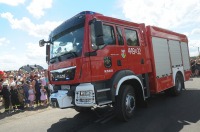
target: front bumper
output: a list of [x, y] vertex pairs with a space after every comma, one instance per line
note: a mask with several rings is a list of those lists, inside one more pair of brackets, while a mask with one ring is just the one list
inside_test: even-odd
[[90, 83], [83, 83], [85, 84], [80, 84], [77, 86], [76, 87], [74, 92], [72, 92], [76, 94], [75, 95], [69, 96], [67, 95], [71, 95], [68, 92], [68, 90], [58, 90], [58, 92], [56, 93], [51, 94], [50, 98], [51, 104], [53, 107], [64, 108], [73, 107], [75, 103], [75, 106], [84, 107], [92, 107], [96, 105], [95, 94], [94, 85], [93, 85]]
[[[91, 107], [96, 105], [95, 96], [95, 94], [94, 85], [93, 85], [90, 83], [83, 83], [85, 84], [81, 84], [76, 87], [75, 96], [75, 104], [76, 106], [85, 107]], [[82, 95], [82, 93], [84, 93], [85, 91], [85, 95]], [[87, 94], [88, 93], [90, 94]]]
[[50, 99], [51, 102], [50, 102], [53, 107], [64, 108], [75, 106], [72, 104], [72, 98], [71, 96], [67, 96], [68, 91], [66, 90], [58, 90], [58, 92], [56, 93], [51, 94]]

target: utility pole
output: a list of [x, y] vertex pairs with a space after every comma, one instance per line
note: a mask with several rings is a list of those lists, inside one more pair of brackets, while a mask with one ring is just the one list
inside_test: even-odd
[[198, 49], [198, 55], [196, 56], [200, 57], [200, 48], [199, 50], [200, 47], [194, 46], [191, 47], [197, 47]]

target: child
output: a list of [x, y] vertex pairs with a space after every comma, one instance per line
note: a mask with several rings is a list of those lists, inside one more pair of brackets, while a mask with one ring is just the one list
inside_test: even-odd
[[41, 85], [41, 89], [40, 90], [41, 94], [40, 99], [44, 106], [47, 106], [47, 95], [46, 90], [43, 85]]
[[34, 104], [35, 96], [35, 92], [32, 85], [29, 85], [28, 95], [29, 93], [28, 99], [30, 102], [28, 103], [30, 103], [29, 107], [31, 108], [29, 109], [34, 109]]

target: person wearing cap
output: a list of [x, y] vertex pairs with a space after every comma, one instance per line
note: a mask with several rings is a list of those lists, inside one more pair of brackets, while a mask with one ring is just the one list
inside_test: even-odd
[[36, 96], [35, 101], [37, 106], [40, 105], [41, 101], [40, 100], [41, 93], [40, 92], [40, 84], [38, 79], [39, 79], [37, 74], [35, 75], [34, 76], [34, 80], [32, 81], [32, 85], [34, 89], [35, 93], [35, 98]]
[[17, 88], [18, 94], [19, 104], [18, 109], [20, 110], [24, 110], [24, 97], [25, 99], [24, 95], [24, 91], [22, 85], [22, 84], [19, 80], [17, 83]]
[[3, 77], [3, 82], [8, 81], [8, 77], [5, 71]]
[[[2, 91], [2, 87], [3, 79], [0, 79], [0, 93]], [[2, 102], [2, 95], [0, 95], [0, 102]]]
[[4, 72], [0, 70], [0, 80], [3, 79], [4, 75]]
[[3, 96], [4, 101], [5, 113], [9, 113], [10, 108], [9, 110], [10, 102], [10, 93], [8, 87], [8, 81], [4, 81], [6, 82], [3, 82], [2, 87], [3, 87], [1, 93], [0, 91], [1, 96], [2, 94]]
[[8, 78], [9, 88], [10, 90], [10, 86], [12, 83], [13, 87], [15, 87], [16, 83], [14, 79], [14, 76], [13, 75], [9, 75]]
[[30, 81], [32, 82], [34, 79], [34, 71], [31, 71], [30, 74]]
[[[24, 95], [25, 103], [26, 108], [28, 108], [28, 104], [30, 103], [28, 99], [29, 95], [28, 90], [29, 92], [29, 82], [27, 81], [22, 81], [22, 86], [24, 91]], [[26, 79], [25, 78], [25, 80], [26, 80]]]
[[11, 83], [10, 86], [11, 102], [13, 107], [13, 109], [15, 112], [20, 105], [18, 97], [18, 91], [15, 87], [15, 83]]

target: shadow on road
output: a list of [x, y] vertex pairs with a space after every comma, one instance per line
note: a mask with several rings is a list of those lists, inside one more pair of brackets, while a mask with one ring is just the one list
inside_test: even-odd
[[[44, 109], [48, 108], [48, 106], [37, 106], [39, 107], [35, 107], [35, 108], [31, 110], [31, 109], [27, 107], [28, 108], [24, 108], [24, 110], [18, 110], [14, 112], [12, 108], [9, 113], [3, 113], [5, 112], [1, 113], [0, 114], [0, 120], [6, 118], [6, 117], [10, 117], [14, 115], [14, 116], [18, 114], [23, 113], [26, 111], [28, 112], [31, 111], [46, 110]], [[4, 112], [4, 107], [1, 103], [0, 110], [2, 111], [3, 110]]]
[[105, 132], [109, 131], [122, 132], [126, 131], [127, 132], [134, 132], [132, 131], [139, 132], [176, 132], [181, 131], [183, 127], [192, 123], [197, 123], [200, 119], [200, 90], [192, 89], [188, 90], [184, 90], [180, 96], [176, 97], [170, 97], [163, 94], [157, 95], [149, 99], [148, 108], [142, 109], [143, 108], [138, 108], [133, 118], [127, 122], [122, 122], [114, 118], [108, 122], [104, 124], [96, 123], [93, 121], [98, 117], [94, 113], [86, 114], [80, 114], [80, 113], [76, 115], [72, 118], [64, 118], [59, 121], [51, 126], [48, 130], [48, 132], [58, 131], [67, 131], [74, 132], [72, 131], [89, 132]]
[[74, 132], [80, 130], [86, 126], [87, 126], [92, 123], [93, 123], [93, 122], [95, 118], [95, 114], [92, 112], [90, 113], [79, 113], [72, 118], [66, 118], [68, 117], [60, 119], [59, 122], [56, 123], [51, 126], [52, 127], [47, 130], [49, 132], [65, 132], [63, 131], [70, 132]]

